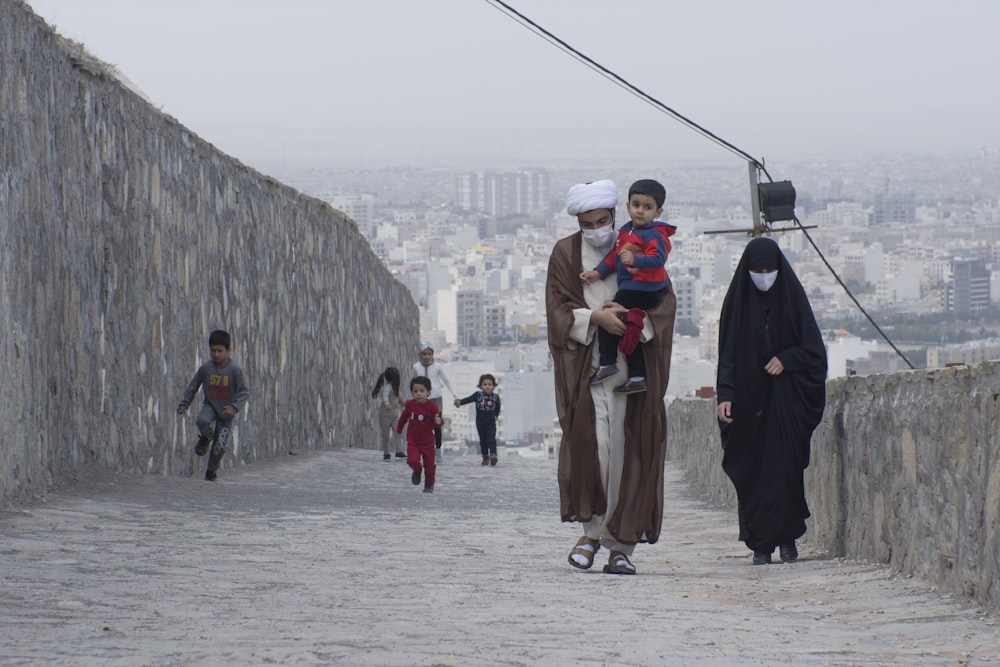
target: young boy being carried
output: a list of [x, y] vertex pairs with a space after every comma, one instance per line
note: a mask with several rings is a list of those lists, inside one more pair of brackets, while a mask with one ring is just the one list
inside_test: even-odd
[[250, 391], [241, 367], [230, 359], [231, 336], [225, 330], [214, 330], [209, 337], [209, 347], [211, 359], [200, 367], [189, 384], [177, 409], [178, 414], [185, 415], [199, 387], [203, 387], [203, 405], [196, 419], [199, 436], [195, 449], [196, 455], [201, 456], [207, 453], [214, 437], [214, 441], [205, 476], [206, 481], [215, 481], [225, 452], [225, 448], [235, 416], [247, 402]]
[[612, 334], [598, 327], [599, 367], [590, 379], [590, 384], [597, 384], [619, 373], [616, 361], [619, 347], [625, 353], [629, 377], [627, 381], [613, 390], [618, 393], [630, 394], [646, 391], [645, 364], [642, 346], [638, 339], [645, 311], [658, 305], [662, 291], [670, 282], [664, 265], [671, 248], [669, 237], [675, 233], [676, 227], [659, 220], [665, 199], [665, 188], [657, 181], [650, 179], [640, 179], [629, 188], [627, 208], [631, 220], [619, 230], [615, 245], [598, 266], [579, 275], [585, 284], [604, 279], [615, 271], [618, 289], [613, 301], [631, 310], [626, 317], [626, 324], [631, 326], [624, 337]]

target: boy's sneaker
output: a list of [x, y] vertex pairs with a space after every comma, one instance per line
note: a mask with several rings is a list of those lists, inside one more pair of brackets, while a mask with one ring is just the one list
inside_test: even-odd
[[490, 457], [486, 455], [482, 456], [482, 461], [481, 465], [486, 466], [490, 464]]
[[433, 493], [434, 491], [434, 485], [426, 485], [423, 490], [424, 493]]
[[414, 470], [411, 476], [411, 481], [413, 485], [419, 485], [421, 481], [421, 470]]
[[498, 457], [496, 453], [492, 453], [494, 454], [491, 454], [489, 462], [491, 466], [496, 466], [498, 462]]
[[383, 457], [383, 461], [390, 462], [391, 460], [391, 455], [388, 453], [384, 453]]
[[209, 451], [210, 439], [205, 437], [206, 436], [200, 435], [196, 444], [195, 451], [196, 455], [201, 456], [205, 455]]
[[407, 454], [400, 452], [396, 452], [395, 457], [405, 459], [407, 456]]
[[630, 380], [614, 389], [614, 393], [627, 394], [639, 393], [647, 391], [647, 384], [644, 379], [636, 381]]
[[613, 364], [608, 366], [602, 367], [592, 375], [589, 381], [589, 385], [598, 384], [618, 373], [618, 368], [616, 364]]
[[207, 470], [205, 476], [205, 480], [208, 481], [216, 481], [217, 479], [217, 474], [215, 471]]

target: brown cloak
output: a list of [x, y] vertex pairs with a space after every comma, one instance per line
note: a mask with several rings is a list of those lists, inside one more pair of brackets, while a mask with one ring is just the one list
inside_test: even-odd
[[[546, 290], [548, 341], [554, 367], [556, 405], [562, 432], [558, 471], [562, 520], [583, 522], [606, 513], [607, 502], [601, 482], [595, 427], [595, 410], [589, 384], [592, 371], [592, 346], [598, 344], [596, 335], [589, 346], [577, 343], [575, 349], [570, 349], [570, 333], [574, 320], [573, 310], [587, 307], [580, 278], [582, 234], [576, 233], [557, 241], [549, 260]], [[626, 544], [641, 542], [656, 543], [662, 524], [664, 466], [666, 445], [666, 412], [663, 398], [668, 384], [676, 301], [672, 286], [663, 289], [660, 305], [647, 313], [654, 331], [653, 340], [642, 344], [645, 352], [647, 392], [628, 395], [625, 417], [625, 447], [620, 496], [614, 513], [608, 522], [608, 531], [619, 541]]]

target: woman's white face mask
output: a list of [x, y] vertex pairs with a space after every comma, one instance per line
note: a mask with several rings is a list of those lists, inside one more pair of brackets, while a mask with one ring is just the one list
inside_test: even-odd
[[590, 229], [582, 230], [582, 234], [585, 241], [594, 248], [604, 251], [609, 250], [614, 240], [615, 234], [614, 224], [610, 224], [597, 229]]
[[778, 273], [776, 270], [768, 273], [756, 273], [750, 270], [749, 274], [756, 288], [763, 292], [767, 292], [772, 287], [776, 280]]

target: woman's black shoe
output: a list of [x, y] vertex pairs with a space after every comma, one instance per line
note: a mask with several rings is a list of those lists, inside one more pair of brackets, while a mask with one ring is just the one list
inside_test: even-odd
[[783, 562], [792, 562], [798, 559], [798, 554], [796, 546], [794, 542], [788, 545], [781, 545], [779, 548], [780, 557]]
[[754, 552], [753, 563], [755, 565], [771, 564], [771, 554], [762, 552]]

